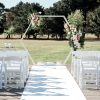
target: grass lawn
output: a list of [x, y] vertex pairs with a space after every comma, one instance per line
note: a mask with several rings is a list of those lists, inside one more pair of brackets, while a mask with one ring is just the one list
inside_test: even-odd
[[69, 53], [70, 48], [68, 47], [70, 46], [68, 46], [66, 41], [53, 41], [45, 40], [41, 41], [42, 40], [38, 41], [29, 41], [28, 44], [26, 43], [27, 41], [24, 41], [25, 44], [26, 42], [25, 46], [27, 47], [30, 53], [30, 54], [35, 61], [63, 61], [68, 53]]
[[[54, 61], [52, 62], [58, 61], [62, 61], [60, 62], [64, 61], [64, 60], [69, 52], [70, 50], [70, 48], [67, 42], [68, 41], [57, 41], [53, 40], [55, 41], [51, 40], [23, 40], [23, 43], [25, 47], [26, 47], [34, 61], [34, 62], [41, 61], [39, 62], [44, 61], [42, 62], [47, 61]], [[11, 42], [13, 46], [17, 48], [23, 49], [23, 45], [21, 44], [20, 40], [1, 40], [0, 43], [2, 48], [2, 44], [10, 42], [10, 44]]]
[[100, 51], [100, 41], [86, 41], [84, 47], [83, 51], [84, 50], [93, 51]]
[[[58, 61], [63, 62], [70, 51], [70, 48], [67, 41], [63, 41], [47, 40], [23, 40], [24, 45], [27, 49], [29, 51], [30, 55], [32, 58], [34, 62], [43, 61], [43, 62], [46, 61], [51, 61], [55, 62]], [[81, 50], [95, 50], [100, 51], [100, 42], [98, 41], [87, 41], [86, 40], [84, 49]], [[20, 40], [16, 39], [18, 40], [11, 39], [13, 40], [6, 40], [8, 39], [2, 40], [1, 38], [0, 43], [0, 47], [4, 47], [3, 46], [4, 43], [8, 43], [8, 42], [12, 43], [13, 46], [17, 48], [23, 49], [23, 45], [22, 45]]]

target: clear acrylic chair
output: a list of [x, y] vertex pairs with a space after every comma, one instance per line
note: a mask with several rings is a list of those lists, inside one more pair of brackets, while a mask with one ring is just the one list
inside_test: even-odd
[[23, 72], [24, 76], [24, 81], [25, 83], [28, 77], [29, 71], [28, 65], [29, 65], [28, 55], [28, 51], [24, 50], [15, 50], [17, 51], [11, 50], [13, 51], [7, 51], [7, 56], [17, 56], [23, 58], [23, 66], [24, 74]]
[[76, 55], [78, 54], [72, 54], [72, 58], [71, 69], [71, 73], [73, 76], [77, 83], [79, 83], [79, 73], [81, 64], [80, 63], [81, 61], [79, 56]]
[[79, 84], [82, 89], [89, 88], [94, 89], [98, 89], [99, 87], [99, 59], [97, 57], [91, 56], [87, 56], [82, 58], [81, 59], [81, 65], [79, 77], [80, 77], [79, 80]]
[[24, 88], [24, 76], [23, 72], [24, 74], [23, 65], [23, 59], [21, 57], [15, 56], [7, 56], [9, 57], [5, 57], [4, 61], [5, 59], [5, 79], [4, 86], [7, 87]]

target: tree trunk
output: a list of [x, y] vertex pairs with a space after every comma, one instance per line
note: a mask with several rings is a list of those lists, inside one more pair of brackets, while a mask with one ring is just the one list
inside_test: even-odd
[[30, 34], [28, 34], [28, 39], [30, 39]]
[[47, 39], [49, 39], [50, 38], [50, 34], [48, 32], [48, 36]]
[[58, 40], [58, 34], [56, 34], [56, 40]]
[[6, 38], [6, 39], [10, 39], [10, 34], [8, 34]]
[[23, 35], [21, 33], [21, 39]]
[[58, 39], [63, 40], [63, 34], [58, 35], [61, 37]]
[[36, 35], [34, 33], [33, 38], [34, 39], [36, 39]]
[[84, 7], [82, 11], [83, 11], [84, 22], [83, 25], [83, 31], [82, 36], [80, 40], [81, 40], [80, 43], [81, 47], [84, 48], [85, 35], [86, 31], [86, 21], [87, 13], [87, 9], [85, 8]]

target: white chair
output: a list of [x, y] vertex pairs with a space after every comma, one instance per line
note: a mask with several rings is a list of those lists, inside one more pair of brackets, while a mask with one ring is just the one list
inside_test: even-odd
[[71, 69], [71, 73], [78, 84], [79, 84], [79, 74], [81, 63], [80, 65], [81, 60], [80, 60], [79, 56], [75, 55], [77, 54], [72, 54], [72, 60]]
[[24, 81], [25, 83], [28, 76], [29, 70], [28, 66], [29, 64], [28, 55], [28, 51], [22, 50], [18, 50], [16, 51], [9, 51], [7, 52], [7, 56], [17, 56], [23, 58], [23, 65], [24, 63], [23, 67], [24, 73], [23, 72], [24, 76]]
[[87, 56], [82, 58], [81, 59], [81, 65], [79, 77], [80, 77], [79, 80], [79, 85], [82, 89], [89, 88], [94, 89], [98, 89], [99, 87], [99, 59], [97, 57], [91, 56]]
[[7, 56], [9, 57], [5, 57], [4, 61], [5, 59], [5, 79], [4, 86], [7, 87], [11, 87], [15, 86], [13, 87], [18, 88], [19, 87], [20, 88], [24, 88], [24, 78], [23, 74], [24, 76], [23, 71], [24, 73], [23, 66], [23, 59], [21, 57], [15, 56]]
[[2, 74], [4, 73], [2, 72], [3, 66], [3, 57], [0, 57], [0, 89], [2, 89], [3, 79]]

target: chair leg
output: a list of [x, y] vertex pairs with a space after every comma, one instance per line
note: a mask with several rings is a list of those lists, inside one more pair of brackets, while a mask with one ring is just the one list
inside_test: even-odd
[[4, 76], [4, 86], [6, 89], [7, 85], [7, 73], [5, 73]]
[[0, 89], [2, 89], [2, 79], [0, 79]]

